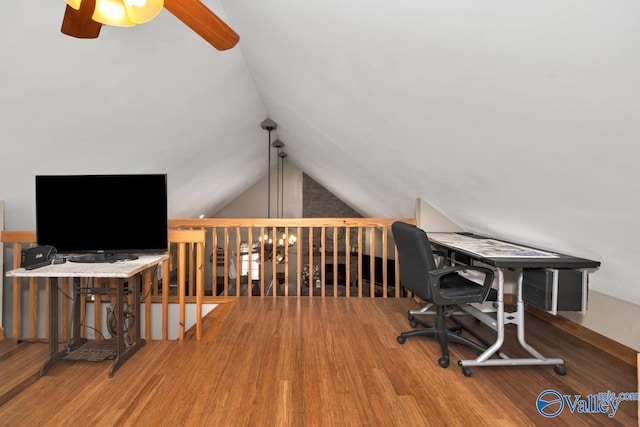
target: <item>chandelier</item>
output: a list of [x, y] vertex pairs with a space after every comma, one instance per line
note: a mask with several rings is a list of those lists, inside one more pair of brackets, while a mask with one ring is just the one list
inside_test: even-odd
[[284, 261], [284, 250], [285, 246], [291, 247], [295, 245], [297, 239], [296, 235], [292, 233], [290, 234], [286, 233], [284, 228], [278, 227], [275, 232], [275, 240], [272, 236], [272, 231], [270, 230], [259, 238], [259, 242], [264, 245], [264, 249], [267, 255], [267, 259], [275, 258], [277, 263]]
[[[278, 227], [275, 234], [275, 248], [284, 248], [285, 244], [290, 247], [296, 243], [297, 239], [296, 235], [292, 233], [287, 235], [287, 234], [284, 230], [284, 228]], [[263, 235], [259, 237], [259, 241], [265, 245], [265, 249], [272, 250], [274, 247], [274, 239], [271, 235], [271, 232], [268, 232]]]

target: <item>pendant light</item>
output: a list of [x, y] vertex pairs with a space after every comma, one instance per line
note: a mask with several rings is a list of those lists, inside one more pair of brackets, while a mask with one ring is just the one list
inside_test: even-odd
[[[96, 0], [92, 19], [97, 22], [107, 25], [123, 27], [131, 27], [140, 24], [147, 23], [153, 19], [160, 13], [164, 6], [164, 0]], [[82, 0], [64, 0], [68, 5], [77, 10], [79, 10]]]

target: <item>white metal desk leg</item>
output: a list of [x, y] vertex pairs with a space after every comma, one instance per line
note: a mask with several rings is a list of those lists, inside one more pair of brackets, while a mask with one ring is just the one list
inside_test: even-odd
[[[504, 305], [504, 277], [501, 269], [497, 269], [498, 289], [497, 314], [496, 318], [497, 324], [497, 338], [495, 343], [484, 352], [477, 359], [471, 360], [461, 360], [459, 363], [465, 376], [471, 376], [470, 366], [514, 366], [537, 365], [554, 365], [555, 372], [561, 375], [566, 374], [563, 360], [558, 358], [552, 359], [547, 359], [529, 345], [525, 339], [525, 324], [524, 303], [522, 295], [522, 272], [520, 272], [517, 287], [517, 308], [516, 313], [507, 313], [505, 316]], [[498, 351], [504, 342], [505, 334], [504, 329], [506, 323], [517, 325], [517, 330], [518, 340], [521, 346], [531, 354], [533, 358], [510, 358], [499, 352], [501, 359], [488, 359]]]
[[520, 345], [534, 357], [539, 361], [533, 364], [548, 365], [555, 365], [555, 372], [561, 375], [565, 375], [566, 371], [564, 367], [564, 360], [559, 358], [548, 359], [528, 344], [525, 338], [525, 309], [523, 297], [523, 270], [520, 270], [517, 285], [517, 334]]
[[462, 360], [458, 363], [464, 368], [466, 366], [478, 366], [483, 364], [492, 356], [499, 351], [504, 342], [505, 333], [504, 330], [505, 321], [504, 310], [504, 277], [501, 269], [497, 269], [497, 273], [498, 285], [496, 306], [497, 304], [496, 320], [497, 324], [496, 329], [496, 341], [480, 355], [474, 360]]
[[523, 275], [523, 271], [521, 270], [518, 277], [517, 288], [517, 334], [520, 345], [526, 350], [533, 356], [538, 359], [545, 359], [542, 355], [528, 344], [525, 339], [525, 320], [524, 322], [525, 310], [523, 296], [522, 285]]

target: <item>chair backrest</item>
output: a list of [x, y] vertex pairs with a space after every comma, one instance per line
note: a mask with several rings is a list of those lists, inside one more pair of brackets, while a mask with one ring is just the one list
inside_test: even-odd
[[432, 301], [432, 294], [430, 285], [428, 272], [437, 269], [430, 243], [425, 232], [421, 229], [411, 224], [397, 221], [391, 225], [393, 237], [398, 250], [401, 285], [411, 292], [415, 295], [427, 301]]

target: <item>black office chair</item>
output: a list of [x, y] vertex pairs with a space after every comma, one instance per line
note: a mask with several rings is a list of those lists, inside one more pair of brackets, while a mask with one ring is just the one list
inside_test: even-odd
[[[456, 305], [484, 302], [490, 293], [494, 275], [493, 271], [487, 268], [465, 265], [437, 267], [434, 258], [430, 243], [425, 232], [414, 225], [397, 221], [392, 224], [392, 233], [398, 250], [401, 286], [436, 308], [435, 326], [414, 319], [413, 314], [409, 311], [409, 320], [413, 328], [419, 323], [425, 327], [402, 333], [396, 338], [399, 343], [404, 345], [406, 337], [417, 336], [426, 336], [437, 338], [441, 347], [442, 356], [438, 361], [439, 365], [445, 369], [449, 364], [448, 342], [465, 344], [479, 352], [486, 350], [486, 343], [476, 334], [458, 323], [452, 328], [447, 326], [446, 319], [453, 311]], [[482, 286], [458, 274], [462, 270], [482, 272], [486, 275]], [[460, 335], [461, 328], [470, 332], [481, 344]]]

